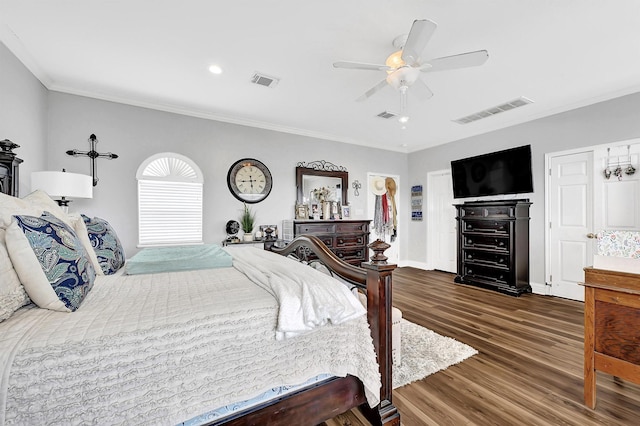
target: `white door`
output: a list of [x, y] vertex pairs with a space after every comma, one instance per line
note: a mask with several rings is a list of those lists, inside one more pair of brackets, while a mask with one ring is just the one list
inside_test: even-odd
[[584, 300], [584, 288], [578, 284], [584, 281], [583, 267], [592, 265], [594, 240], [587, 236], [593, 232], [593, 152], [583, 152], [574, 154], [555, 156], [550, 158], [549, 183], [549, 274], [547, 278], [551, 295], [582, 301]]
[[428, 248], [427, 252], [431, 268], [454, 273], [457, 271], [456, 222], [456, 212], [454, 205], [451, 170], [445, 170], [429, 173], [427, 177], [427, 212], [428, 228], [427, 232]]
[[[367, 191], [368, 218], [374, 219], [375, 211], [376, 197], [369, 186], [373, 177], [378, 176], [385, 179], [390, 178], [395, 181], [396, 191], [394, 198], [396, 209], [397, 230], [401, 228], [401, 204], [399, 201], [401, 190], [399, 176], [382, 173], [368, 173], [367, 180], [368, 184]], [[373, 220], [370, 227], [370, 243], [379, 238], [392, 246], [383, 253], [388, 258], [387, 262], [398, 265], [399, 261], [399, 231], [393, 236], [392, 226], [389, 227], [385, 233], [381, 234], [376, 233]], [[390, 218], [392, 217], [392, 202], [389, 192], [387, 196]]]

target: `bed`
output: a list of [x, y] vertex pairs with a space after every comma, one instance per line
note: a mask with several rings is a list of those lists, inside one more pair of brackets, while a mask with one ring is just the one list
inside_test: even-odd
[[[102, 219], [67, 215], [39, 190], [22, 199], [0, 195], [0, 298], [0, 424], [250, 424], [315, 425], [357, 406], [373, 424], [399, 425], [400, 419], [391, 396], [391, 277], [394, 266], [385, 263], [383, 241], [371, 244], [376, 254], [362, 269], [342, 262], [316, 238], [302, 236], [283, 248], [271, 247], [272, 253], [252, 248], [228, 249], [233, 266], [201, 264], [192, 269], [128, 274], [114, 230]], [[62, 243], [82, 254], [68, 271], [92, 281], [91, 285], [61, 286], [62, 290], [42, 289], [38, 268], [45, 265], [52, 274], [60, 267], [47, 256], [41, 237], [33, 237], [35, 230], [61, 229]], [[281, 279], [296, 281], [304, 298], [290, 298], [290, 289], [272, 278], [291, 270], [290, 276]], [[345, 282], [367, 291], [367, 312], [347, 289]], [[332, 289], [332, 294], [319, 293], [316, 300], [305, 298], [325, 286]], [[270, 398], [256, 403], [253, 397], [271, 391]], [[321, 263], [326, 267], [325, 274], [309, 266]], [[317, 302], [334, 298], [330, 308]], [[306, 315], [302, 320], [295, 315], [296, 306]], [[63, 259], [74, 257], [61, 250]], [[99, 244], [93, 238], [102, 232]]]

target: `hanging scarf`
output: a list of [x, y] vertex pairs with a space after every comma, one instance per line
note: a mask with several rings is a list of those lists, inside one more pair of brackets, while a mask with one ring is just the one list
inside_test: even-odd
[[383, 217], [382, 198], [380, 195], [376, 195], [375, 201], [374, 218], [374, 231], [378, 237], [385, 235], [384, 234], [385, 229]]
[[385, 229], [386, 228], [388, 228], [390, 220], [389, 209], [387, 194], [384, 194], [381, 196], [382, 200], [382, 217]]

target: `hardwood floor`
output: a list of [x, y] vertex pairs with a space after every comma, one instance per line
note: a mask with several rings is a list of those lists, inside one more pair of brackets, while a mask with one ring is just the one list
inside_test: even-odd
[[[473, 346], [480, 354], [414, 383], [393, 391], [394, 403], [401, 412], [403, 426], [425, 425], [640, 425], [640, 386], [597, 372], [597, 404], [594, 411], [583, 405], [583, 303], [559, 298], [528, 294], [516, 298], [491, 291], [452, 283], [454, 274], [399, 267], [394, 273], [394, 305], [401, 309], [405, 319]], [[349, 413], [326, 422], [328, 426], [356, 426], [369, 424], [353, 413]]]

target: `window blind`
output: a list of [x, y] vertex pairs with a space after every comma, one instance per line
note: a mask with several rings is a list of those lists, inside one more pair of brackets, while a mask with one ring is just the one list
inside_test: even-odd
[[146, 246], [189, 244], [202, 244], [202, 183], [184, 182], [165, 180], [149, 180], [139, 179], [138, 184], [139, 226], [139, 246]]

